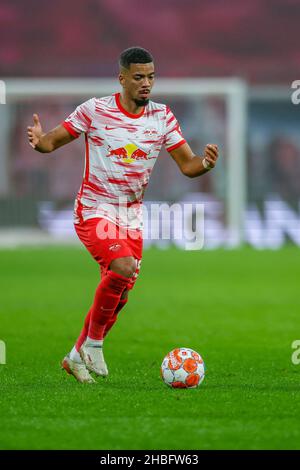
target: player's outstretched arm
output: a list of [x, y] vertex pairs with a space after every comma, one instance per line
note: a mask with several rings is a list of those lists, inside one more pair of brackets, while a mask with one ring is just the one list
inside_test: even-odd
[[175, 161], [183, 174], [191, 178], [199, 176], [205, 173], [211, 169], [215, 167], [218, 157], [218, 147], [214, 144], [210, 144], [206, 145], [205, 149], [204, 156], [195, 156], [192, 151], [190, 147], [186, 142], [184, 144], [170, 152], [171, 156]]
[[51, 152], [64, 145], [74, 140], [76, 137], [72, 136], [62, 125], [56, 127], [47, 133], [43, 133], [43, 131], [37, 114], [33, 114], [33, 126], [28, 126], [27, 131], [29, 143], [33, 149], [42, 153], [47, 153]]

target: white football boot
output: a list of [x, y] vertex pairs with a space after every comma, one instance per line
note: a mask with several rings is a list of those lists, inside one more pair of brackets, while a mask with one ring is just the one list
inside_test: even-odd
[[96, 375], [105, 377], [108, 376], [108, 370], [103, 354], [103, 350], [102, 346], [95, 345], [91, 346], [87, 345], [84, 343], [80, 349], [79, 353], [88, 370], [95, 373]]
[[67, 355], [63, 360], [61, 365], [64, 370], [69, 374], [74, 376], [78, 382], [83, 383], [87, 383], [91, 384], [96, 382], [93, 377], [90, 376], [89, 372], [86, 367], [85, 364], [75, 362]]

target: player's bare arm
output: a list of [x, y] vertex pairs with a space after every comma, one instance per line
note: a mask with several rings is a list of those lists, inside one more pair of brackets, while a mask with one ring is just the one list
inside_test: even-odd
[[184, 144], [170, 152], [171, 156], [175, 161], [183, 174], [191, 178], [199, 176], [205, 173], [211, 169], [215, 167], [218, 157], [218, 149], [217, 145], [213, 144], [209, 144], [205, 146], [204, 156], [195, 156], [190, 147], [186, 142]]
[[47, 133], [43, 133], [42, 127], [37, 114], [33, 114], [33, 126], [28, 126], [27, 131], [29, 143], [33, 149], [42, 153], [47, 153], [51, 152], [64, 145], [73, 141], [76, 137], [72, 136], [62, 125], [56, 127]]

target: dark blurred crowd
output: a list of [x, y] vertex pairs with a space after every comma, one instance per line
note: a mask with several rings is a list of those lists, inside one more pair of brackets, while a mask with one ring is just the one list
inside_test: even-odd
[[299, 45], [300, 0], [254, 0], [248, 1], [230, 0], [152, 0], [146, 3], [139, 0], [55, 0], [51, 2], [31, 0], [0, 0], [0, 76], [52, 77], [57, 76], [113, 76], [116, 71], [116, 60], [122, 50], [133, 45], [139, 45], [150, 50], [154, 55], [159, 74], [163, 76], [191, 76], [195, 77], [210, 76], [241, 76], [251, 83], [289, 83], [297, 78], [300, 64]]

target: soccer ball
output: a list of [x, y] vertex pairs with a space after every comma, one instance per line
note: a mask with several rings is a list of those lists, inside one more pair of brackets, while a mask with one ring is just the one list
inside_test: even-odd
[[168, 353], [163, 360], [161, 367], [161, 376], [165, 384], [173, 388], [195, 388], [199, 386], [204, 379], [205, 373], [205, 368], [203, 360], [200, 355], [200, 354], [188, 348], [177, 348]]

